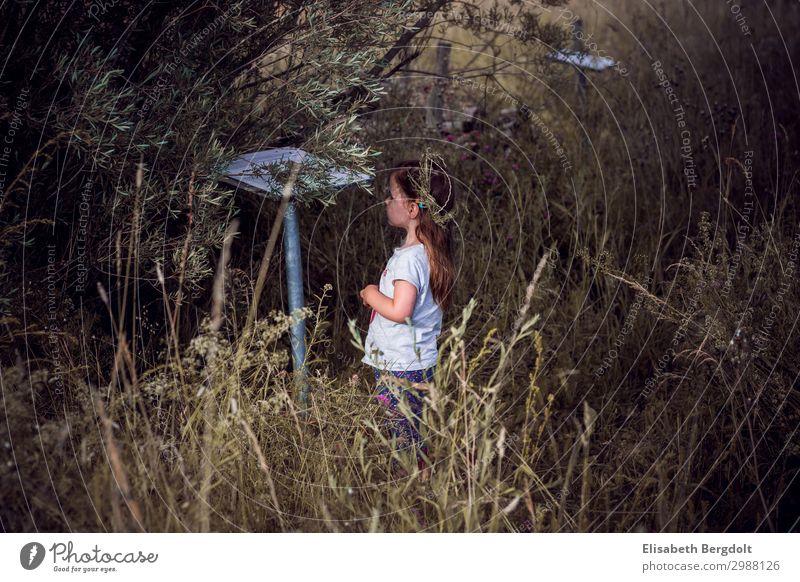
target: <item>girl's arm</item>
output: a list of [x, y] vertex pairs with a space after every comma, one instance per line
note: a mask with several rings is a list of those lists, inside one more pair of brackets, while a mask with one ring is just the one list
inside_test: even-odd
[[397, 278], [394, 282], [394, 299], [382, 294], [377, 285], [371, 284], [364, 288], [360, 294], [363, 302], [385, 318], [397, 323], [405, 323], [407, 318], [411, 318], [413, 312], [417, 294], [417, 288], [410, 282]]

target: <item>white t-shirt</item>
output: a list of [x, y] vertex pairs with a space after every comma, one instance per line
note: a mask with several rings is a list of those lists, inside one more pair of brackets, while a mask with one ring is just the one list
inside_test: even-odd
[[422, 242], [408, 247], [396, 247], [381, 276], [379, 290], [390, 298], [394, 297], [394, 281], [400, 279], [410, 282], [417, 288], [417, 295], [410, 324], [394, 322], [373, 311], [365, 344], [365, 354], [361, 361], [382, 370], [403, 371], [425, 369], [435, 364], [437, 357], [437, 338], [441, 332], [442, 318], [442, 310], [434, 298], [430, 286], [430, 270], [428, 257], [425, 247]]

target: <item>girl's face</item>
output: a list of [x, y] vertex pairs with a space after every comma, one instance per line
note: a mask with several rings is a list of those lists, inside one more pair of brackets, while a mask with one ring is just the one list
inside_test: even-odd
[[402, 188], [397, 181], [393, 174], [389, 179], [390, 191], [390, 195], [386, 197], [385, 201], [387, 216], [390, 225], [401, 228], [407, 228], [411, 222], [417, 215], [416, 209], [417, 207], [412, 198], [407, 198]]

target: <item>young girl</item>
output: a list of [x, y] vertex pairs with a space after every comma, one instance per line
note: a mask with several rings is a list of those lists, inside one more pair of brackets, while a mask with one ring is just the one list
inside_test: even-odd
[[[402, 162], [389, 174], [389, 194], [384, 201], [389, 225], [406, 230], [404, 243], [395, 249], [382, 274], [379, 285], [369, 284], [360, 293], [363, 303], [372, 309], [363, 362], [373, 367], [376, 383], [376, 398], [386, 408], [387, 418], [385, 423], [399, 450], [416, 448], [418, 466], [424, 481], [428, 476], [425, 461], [428, 451], [419, 434], [419, 421], [422, 415], [423, 391], [417, 388], [390, 388], [390, 378], [394, 377], [418, 383], [432, 380], [437, 357], [437, 338], [441, 330], [443, 311], [449, 306], [454, 279], [454, 265], [452, 256], [450, 226], [454, 204], [454, 188], [442, 162], [426, 153], [421, 162], [414, 160]], [[413, 415], [411, 423], [400, 410], [398, 392], [404, 398]]]

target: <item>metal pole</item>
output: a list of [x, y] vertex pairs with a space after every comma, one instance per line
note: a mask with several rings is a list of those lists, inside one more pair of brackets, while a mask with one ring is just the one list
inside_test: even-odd
[[[288, 301], [290, 314], [304, 306], [304, 298], [298, 214], [294, 201], [290, 199], [284, 218], [284, 244], [287, 275]], [[299, 399], [304, 412], [307, 407], [308, 386], [306, 381], [307, 373], [305, 362], [305, 318], [299, 318], [291, 325], [291, 343], [295, 383], [300, 388]]]

